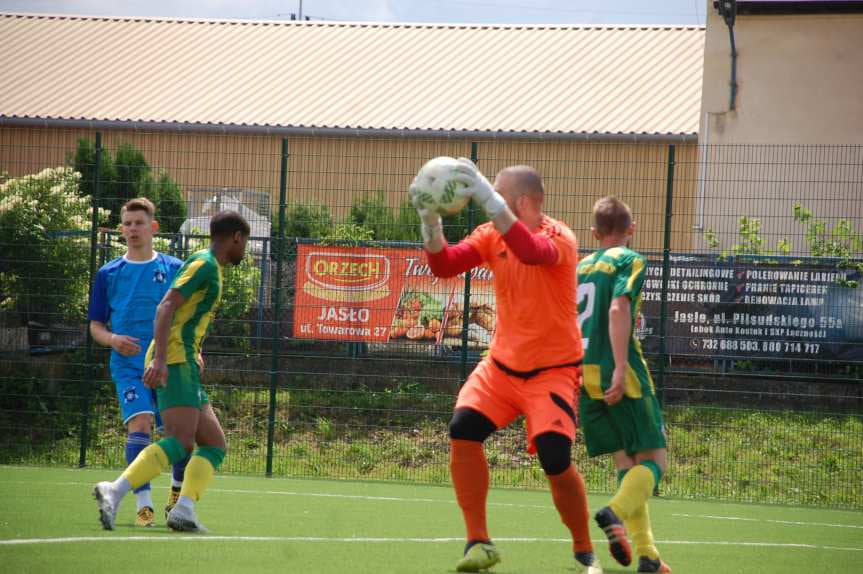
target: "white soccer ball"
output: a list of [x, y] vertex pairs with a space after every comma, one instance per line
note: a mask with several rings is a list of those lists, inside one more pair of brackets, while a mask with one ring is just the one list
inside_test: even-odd
[[459, 164], [455, 158], [445, 156], [441, 156], [432, 159], [422, 166], [417, 175], [414, 186], [416, 195], [415, 206], [429, 209], [443, 215], [453, 214], [464, 208], [469, 201], [468, 197], [456, 194], [456, 189], [466, 186], [453, 178], [457, 173], [456, 168]]

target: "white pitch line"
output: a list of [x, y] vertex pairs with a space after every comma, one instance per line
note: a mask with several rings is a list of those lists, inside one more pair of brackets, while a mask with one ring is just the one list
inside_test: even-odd
[[[138, 535], [134, 536], [102, 536], [14, 539], [0, 540], [0, 545], [25, 545], [94, 542], [117, 542], [148, 541], [161, 543], [166, 541], [235, 542], [328, 542], [351, 543], [442, 543], [464, 542], [462, 537], [419, 538], [415, 537], [396, 538], [392, 537], [292, 537], [270, 536], [168, 535], [159, 535], [149, 536]], [[839, 551], [863, 551], [863, 548], [814, 545], [813, 544], [718, 541], [696, 541], [666, 540], [655, 542], [661, 545], [703, 545], [784, 548], [795, 549], [809, 549]], [[570, 539], [554, 538], [511, 537], [509, 538], [495, 538], [495, 542], [528, 543], [542, 542], [561, 543], [571, 543]], [[594, 541], [594, 543], [608, 542], [603, 539]]]
[[[350, 499], [374, 501], [407, 502], [421, 502], [455, 504], [455, 500], [424, 498], [413, 498], [342, 494], [332, 493], [318, 493], [287, 491], [241, 489], [208, 488], [207, 492], [213, 492], [237, 494], [274, 495], [308, 497]], [[93, 487], [93, 483], [62, 481], [10, 481], [0, 480], [0, 484], [40, 484], [64, 486], [84, 486]], [[491, 506], [553, 510], [554, 506], [549, 505], [534, 505], [513, 503], [487, 502]], [[154, 489], [167, 489], [167, 486], [153, 486]]]
[[675, 513], [671, 515], [677, 517], [696, 518], [700, 518], [718, 520], [755, 522], [762, 522], [787, 525], [829, 527], [842, 528], [863, 529], [862, 525], [835, 524], [833, 523], [808, 522], [802, 521], [792, 521], [769, 519], [762, 519], [742, 517], [707, 515], [699, 515]]
[[[263, 491], [243, 489], [230, 489], [212, 488], [207, 491], [237, 494], [256, 494], [277, 495], [350, 499], [362, 500], [379, 501], [412, 502], [426, 502], [435, 503], [456, 504], [454, 500], [419, 498], [387, 497], [379, 496], [357, 495], [338, 494], [330, 493], [315, 493], [288, 491]], [[488, 502], [488, 505], [493, 506], [521, 508], [531, 508], [547, 510], [551, 510], [554, 508], [549, 505], [534, 505], [511, 503]]]

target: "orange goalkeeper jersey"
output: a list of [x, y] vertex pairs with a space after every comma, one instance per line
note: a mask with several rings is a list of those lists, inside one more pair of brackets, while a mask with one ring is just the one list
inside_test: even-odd
[[535, 265], [524, 264], [513, 254], [491, 222], [479, 226], [464, 240], [477, 250], [485, 263], [494, 273], [493, 283], [496, 297], [496, 328], [490, 347], [490, 357], [517, 371], [528, 371], [580, 361], [583, 355], [581, 337], [578, 326], [577, 281], [578, 245], [574, 234], [563, 222], [544, 216], [540, 226], [533, 232], [546, 235], [559, 251], [557, 264]]

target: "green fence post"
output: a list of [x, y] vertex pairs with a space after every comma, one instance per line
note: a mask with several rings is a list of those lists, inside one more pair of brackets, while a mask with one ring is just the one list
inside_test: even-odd
[[670, 252], [673, 194], [673, 187], [675, 160], [675, 147], [672, 143], [668, 148], [666, 187], [666, 200], [664, 226], [662, 275], [661, 282], [659, 335], [660, 339], [660, 362], [657, 375], [657, 398], [662, 404], [665, 382], [665, 369], [668, 362], [666, 326], [668, 313], [667, 304], [668, 286], [670, 270]]
[[[463, 385], [468, 375], [468, 332], [470, 312], [470, 300], [471, 274], [469, 270], [465, 277], [465, 287], [463, 301], [463, 314], [461, 358], [460, 357], [461, 369], [461, 379]], [[468, 234], [472, 232], [474, 228], [474, 203], [472, 200], [468, 205]], [[478, 146], [477, 142], [471, 142], [471, 160], [476, 164], [478, 160]]]
[[273, 333], [272, 338], [271, 371], [267, 432], [266, 475], [272, 477], [275, 417], [276, 407], [278, 376], [280, 368], [280, 357], [279, 353], [281, 318], [282, 277], [284, 256], [286, 193], [287, 187], [288, 155], [288, 138], [283, 138], [281, 148], [280, 176], [279, 185], [279, 222], [275, 244], [274, 254], [276, 259], [275, 272], [273, 279], [272, 304]]
[[[90, 395], [94, 370], [93, 365], [93, 340], [89, 328], [85, 328], [86, 334], [84, 369], [84, 379], [79, 386], [81, 398], [81, 416], [79, 434], [79, 467], [86, 467], [86, 456], [90, 410]], [[101, 132], [96, 132], [95, 159], [93, 189], [91, 200], [91, 218], [90, 241], [88, 302], [92, 294], [92, 289], [96, 271], [98, 232], [98, 203], [100, 168], [102, 148], [101, 141]]]

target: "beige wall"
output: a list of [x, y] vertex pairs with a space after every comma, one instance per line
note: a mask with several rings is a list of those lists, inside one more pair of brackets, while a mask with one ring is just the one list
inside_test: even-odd
[[[645, 250], [661, 250], [663, 235], [668, 145], [660, 143], [612, 143], [513, 141], [479, 142], [479, 167], [490, 176], [506, 165], [525, 163], [536, 166], [544, 175], [547, 189], [547, 212], [573, 226], [585, 247], [596, 246], [588, 231], [593, 201], [604, 195], [616, 195], [631, 203], [639, 226], [634, 247]], [[421, 163], [437, 155], [471, 156], [470, 141], [438, 139], [432, 140], [409, 139], [289, 137], [288, 201], [327, 204], [337, 219], [344, 218], [357, 194], [382, 191], [393, 208], [406, 200], [406, 190]], [[128, 142], [141, 149], [151, 166], [166, 170], [183, 188], [186, 197], [202, 198], [206, 193], [223, 187], [251, 189], [268, 193], [274, 210], [278, 201], [278, 191], [281, 139], [275, 136], [255, 136], [105, 131], [103, 135], [104, 147], [113, 151], [119, 143]], [[16, 176], [63, 164], [79, 136], [93, 138], [93, 131], [18, 128], [0, 128], [0, 169]], [[688, 250], [691, 243], [697, 150], [695, 145], [677, 145], [677, 155], [673, 249]]]
[[709, 1], [704, 58], [701, 134], [703, 144], [863, 144], [863, 14], [758, 16], [738, 15], [734, 28], [738, 54], [737, 63], [738, 90], [735, 111], [729, 111], [730, 49], [727, 26]]
[[743, 215], [760, 219], [764, 237], [772, 248], [780, 238], [791, 240], [795, 254], [808, 255], [803, 226], [793, 221], [792, 214], [795, 203], [810, 208], [831, 227], [839, 218], [849, 218], [863, 231], [863, 87], [863, 14], [754, 16], [738, 15], [734, 28], [738, 54], [736, 110], [729, 112], [730, 48], [727, 26], [709, 1], [705, 46], [700, 141], [702, 145], [695, 215], [695, 248], [705, 248], [701, 233], [709, 229], [718, 233], [723, 249], [738, 243], [738, 219]]

